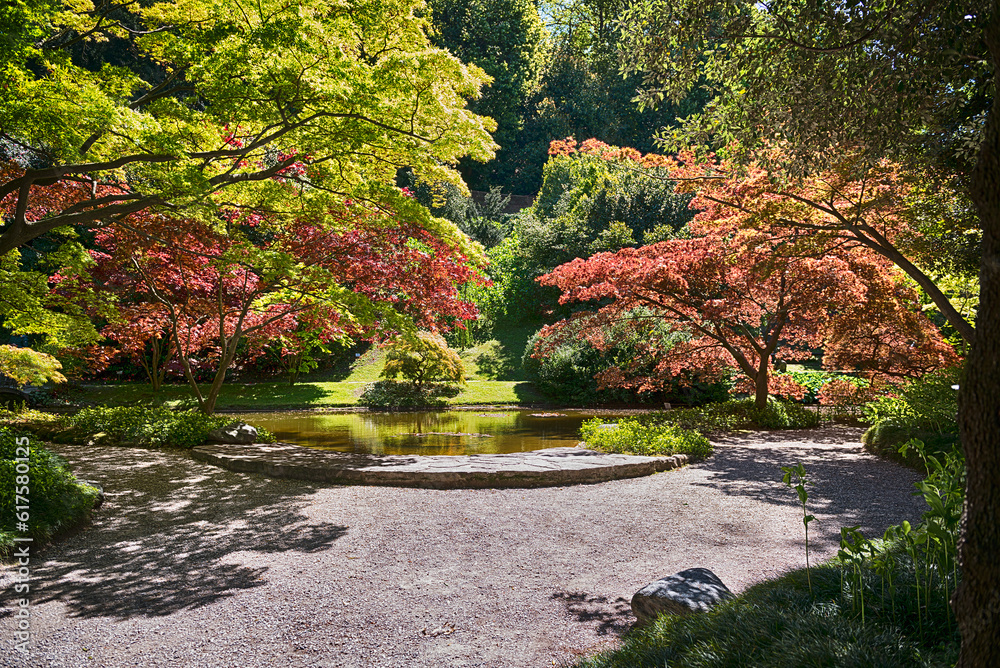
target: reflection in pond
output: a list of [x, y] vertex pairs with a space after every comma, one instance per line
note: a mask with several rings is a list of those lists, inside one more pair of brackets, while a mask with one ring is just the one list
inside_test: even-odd
[[575, 446], [579, 442], [578, 431], [583, 421], [596, 415], [591, 412], [567, 412], [560, 414], [533, 415], [527, 411], [498, 412], [450, 411], [411, 413], [331, 413], [285, 412], [250, 413], [240, 416], [249, 423], [269, 429], [279, 441], [327, 450], [377, 454], [459, 455], [482, 453], [511, 453], [555, 447]]

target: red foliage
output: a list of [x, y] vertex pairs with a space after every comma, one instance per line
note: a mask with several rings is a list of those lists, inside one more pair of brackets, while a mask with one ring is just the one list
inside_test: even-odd
[[[599, 378], [604, 386], [632, 386], [642, 390], [657, 389], [667, 380], [689, 372], [704, 379], [716, 379], [736, 366], [751, 383], [760, 404], [772, 389], [771, 363], [774, 359], [793, 360], [810, 357], [812, 349], [827, 346], [826, 365], [861, 369], [870, 374], [910, 375], [951, 363], [956, 356], [917, 309], [916, 295], [898, 282], [889, 262], [868, 252], [842, 247], [814, 247], [810, 255], [801, 254], [810, 239], [791, 239], [758, 230], [714, 231], [696, 238], [667, 241], [640, 248], [600, 254], [563, 265], [538, 280], [562, 290], [561, 302], [605, 302], [592, 318], [594, 323], [654, 317], [664, 320], [671, 331], [687, 333], [690, 339], [668, 348], [659, 341], [645, 341], [647, 355], [657, 360], [654, 373], [636, 376], [626, 369], [614, 367]], [[547, 327], [542, 337], [558, 337], [560, 326]], [[794, 387], [772, 388], [795, 397]]]
[[[97, 233], [93, 281], [118, 295], [122, 318], [104, 328], [104, 334], [145, 367], [155, 385], [158, 366], [176, 355], [190, 381], [193, 368], [206, 363], [215, 368], [217, 378], [232, 363], [238, 344], [245, 341], [247, 356], [258, 355], [266, 344], [284, 335], [285, 354], [296, 354], [296, 332], [309, 331], [325, 342], [346, 336], [373, 336], [384, 323], [367, 321], [378, 314], [357, 301], [358, 296], [408, 315], [423, 328], [448, 328], [476, 316], [475, 306], [459, 299], [458, 286], [478, 277], [460, 252], [418, 226], [353, 207], [340, 212], [341, 229], [328, 230], [302, 220], [282, 228], [258, 229], [262, 221], [256, 218], [245, 236], [236, 226], [224, 235], [199, 222], [144, 214], [141, 221], [106, 228]], [[249, 243], [247, 236], [267, 239], [259, 244]], [[230, 216], [227, 222], [233, 227], [237, 217]]]

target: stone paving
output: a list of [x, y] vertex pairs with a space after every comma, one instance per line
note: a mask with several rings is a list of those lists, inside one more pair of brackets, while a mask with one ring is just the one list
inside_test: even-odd
[[682, 454], [668, 457], [647, 457], [597, 452], [583, 447], [565, 447], [509, 454], [482, 454], [461, 456], [371, 455], [323, 451], [295, 445], [294, 444], [209, 445], [193, 448], [192, 453], [195, 458], [233, 471], [258, 473], [273, 477], [337, 483], [447, 489], [470, 488], [513, 488], [558, 486], [639, 477], [678, 467], [687, 463], [687, 456]]

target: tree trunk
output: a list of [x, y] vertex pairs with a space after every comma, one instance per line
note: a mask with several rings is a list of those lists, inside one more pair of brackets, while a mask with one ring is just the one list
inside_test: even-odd
[[763, 356], [763, 362], [762, 367], [758, 370], [754, 379], [755, 387], [755, 408], [762, 409], [767, 406], [769, 393], [768, 388], [769, 375], [768, 370], [768, 358]]
[[[952, 601], [962, 639], [962, 646], [958, 664], [959, 668], [982, 668], [1000, 665], [1000, 510], [1000, 112], [995, 99], [988, 117], [976, 168], [973, 174], [972, 194], [983, 228], [980, 304], [976, 326], [976, 336], [967, 358], [966, 373], [959, 396], [959, 428], [965, 454], [968, 477], [959, 553], [962, 581]], [[1000, 89], [1000, 7], [995, 3], [984, 38], [992, 56], [995, 92]]]

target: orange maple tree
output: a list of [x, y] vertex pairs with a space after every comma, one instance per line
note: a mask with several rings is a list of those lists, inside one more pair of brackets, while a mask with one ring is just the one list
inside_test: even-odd
[[[765, 405], [769, 394], [800, 396], [803, 391], [785, 378], [773, 376], [774, 362], [809, 358], [815, 349], [823, 348], [825, 367], [858, 370], [870, 377], [890, 378], [912, 376], [953, 363], [957, 356], [930, 321], [920, 313], [916, 292], [906, 286], [887, 260], [865, 249], [819, 243], [815, 237], [799, 231], [800, 239], [766, 229], [722, 230], [704, 220], [691, 226], [697, 236], [596, 255], [562, 265], [538, 281], [562, 290], [561, 303], [596, 302], [598, 309], [578, 312], [573, 318], [584, 322], [595, 347], [607, 346], [601, 335], [611, 321], [638, 323], [647, 318], [660, 318], [671, 331], [687, 334], [687, 340], [667, 346], [659, 339], [646, 339], [642, 344], [643, 352], [630, 367], [613, 367], [597, 376], [601, 385], [652, 390], [678, 376], [715, 380], [738, 368], [759, 407]], [[554, 345], [567, 327], [564, 321], [543, 329], [542, 339]], [[545, 344], [536, 352], [545, 355]]]

